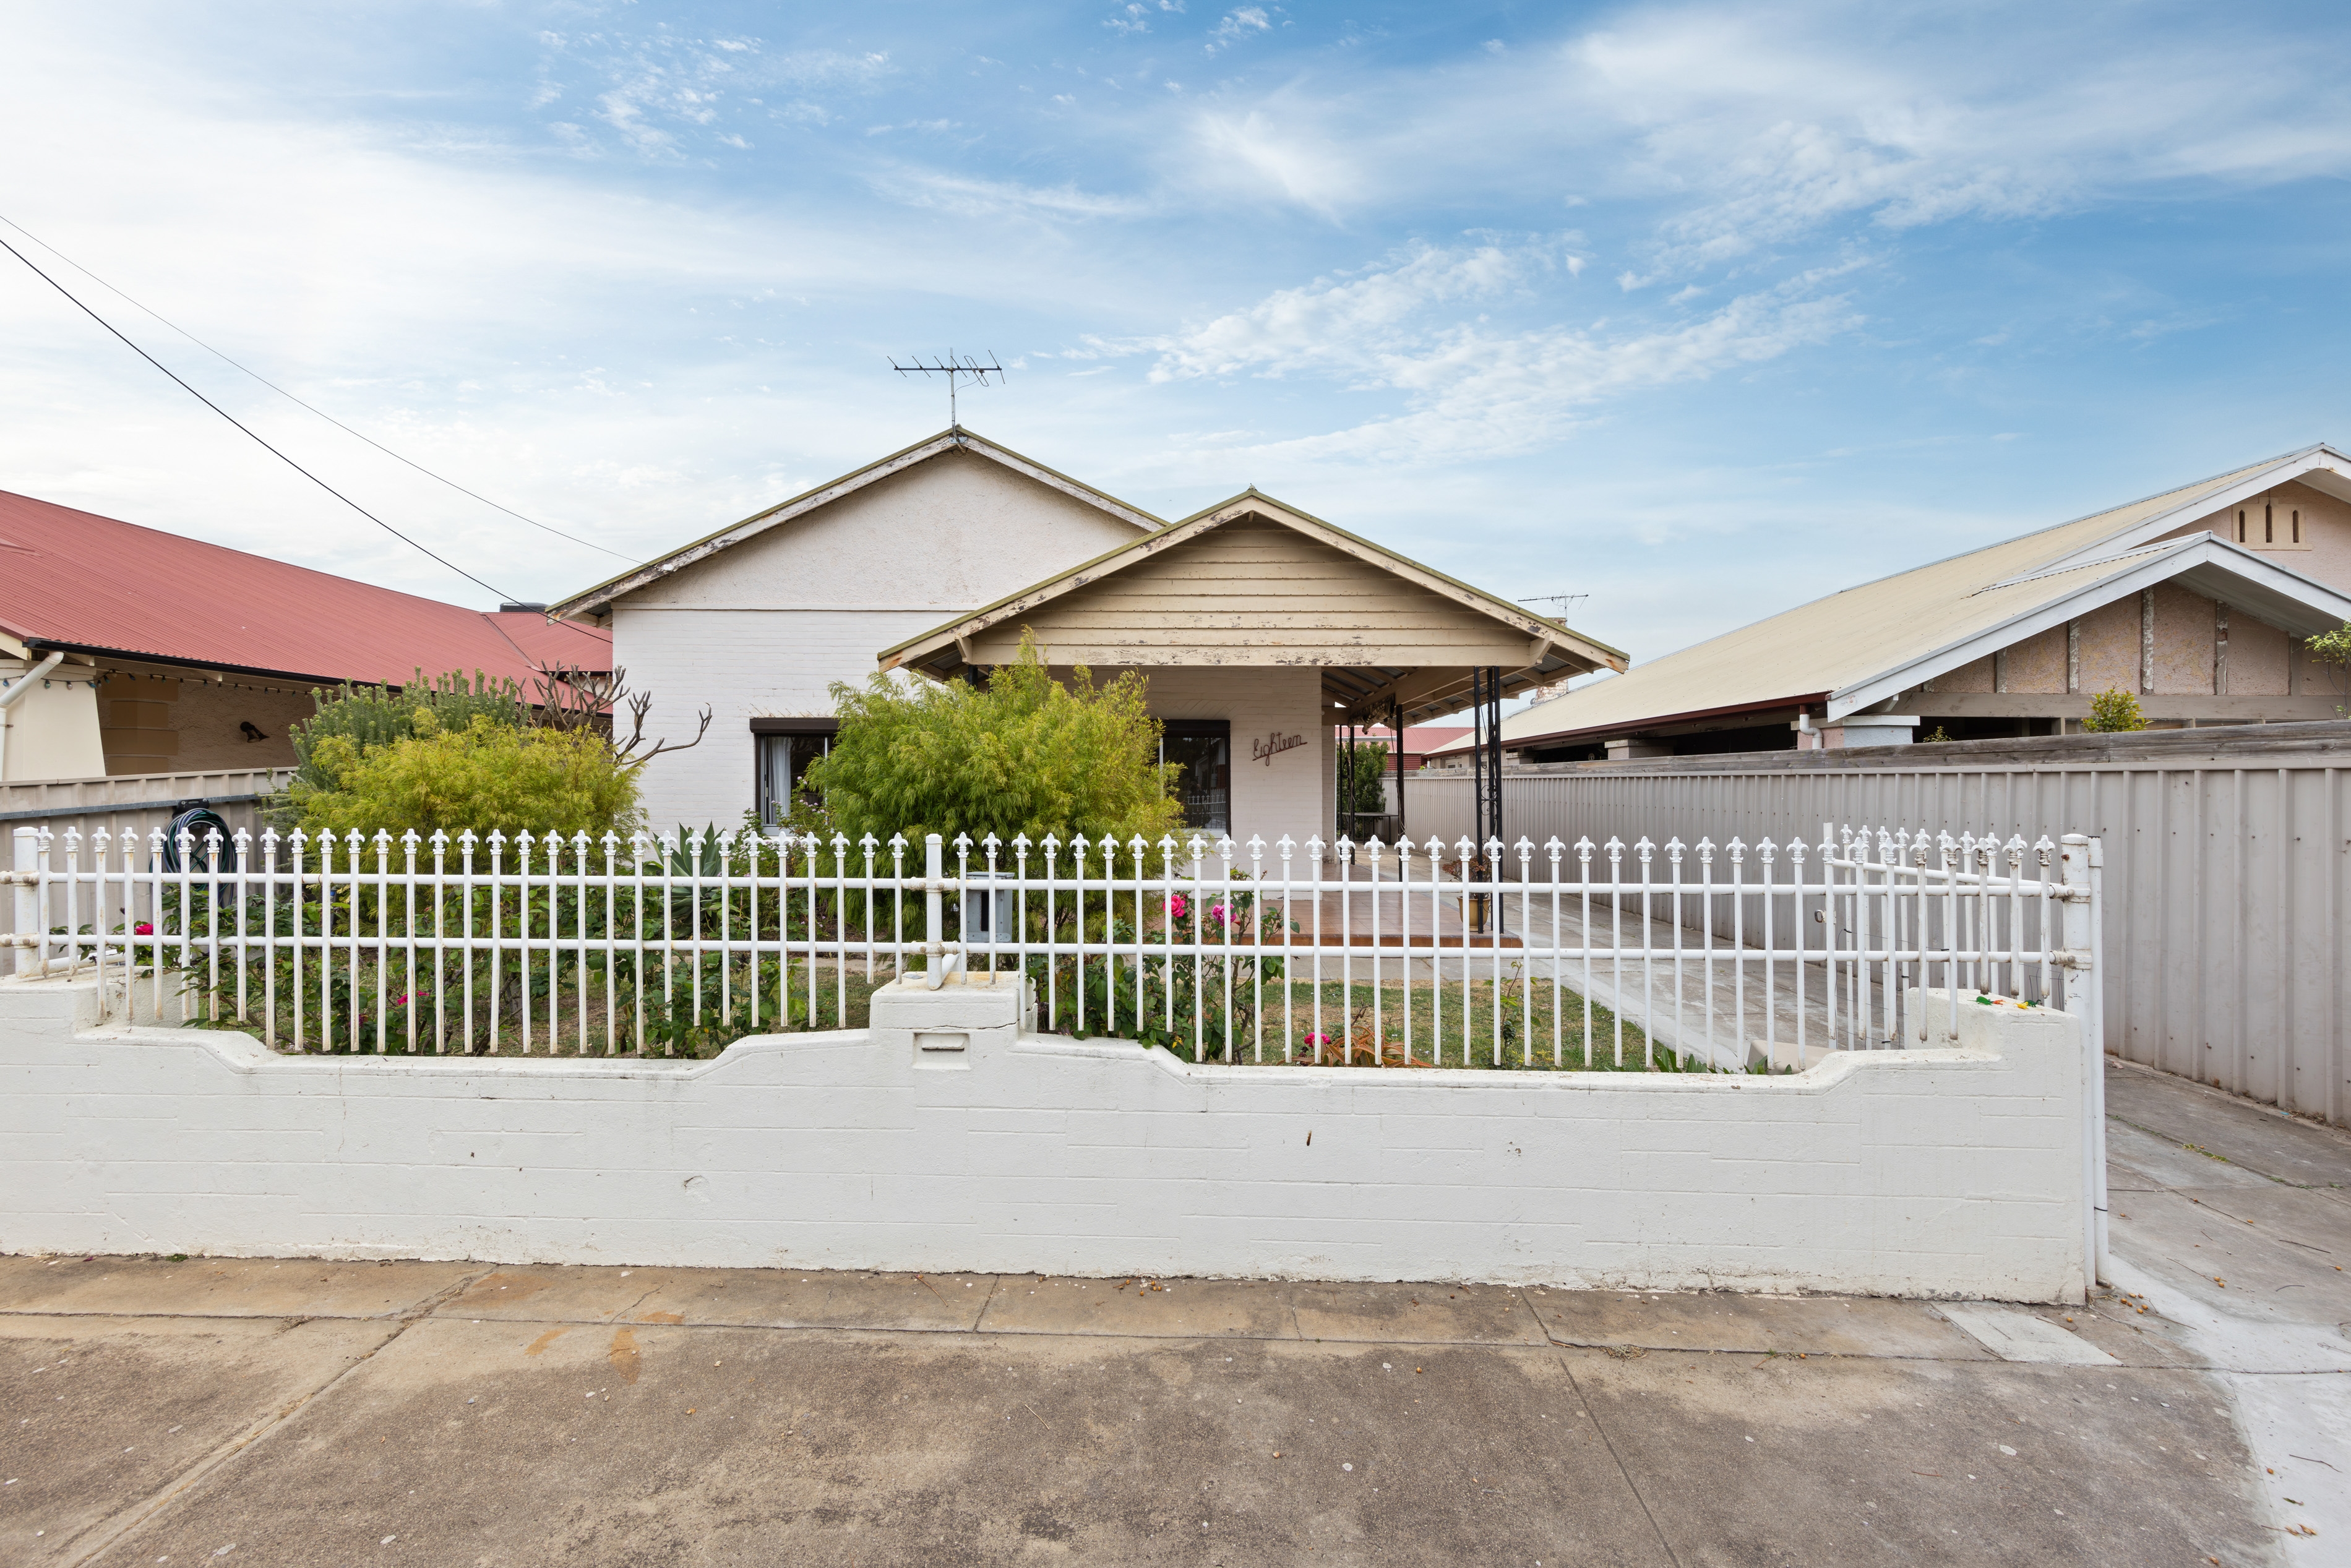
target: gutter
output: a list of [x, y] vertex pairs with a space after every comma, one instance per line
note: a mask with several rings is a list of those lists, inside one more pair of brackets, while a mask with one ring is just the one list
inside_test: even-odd
[[[1764, 712], [1789, 707], [1806, 708], [1826, 702], [1832, 693], [1815, 692], [1718, 707], [1642, 716], [1635, 719], [1526, 736], [1504, 736], [1502, 743], [1505, 750], [1522, 750], [1596, 737], [1635, 736], [1658, 726], [1745, 713]], [[1466, 741], [1457, 739], [1426, 754], [1431, 757], [1448, 756], [1468, 748]]]

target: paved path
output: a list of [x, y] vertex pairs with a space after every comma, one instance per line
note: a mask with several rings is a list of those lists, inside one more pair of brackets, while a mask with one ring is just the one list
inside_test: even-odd
[[0, 1563], [194, 1564], [1084, 1563], [2339, 1563], [2350, 1546], [2351, 1286], [2351, 1142], [2153, 1075], [2113, 1072], [2115, 1242], [2127, 1290], [2075, 1311], [1877, 1300], [1348, 1285], [132, 1258], [0, 1258]]

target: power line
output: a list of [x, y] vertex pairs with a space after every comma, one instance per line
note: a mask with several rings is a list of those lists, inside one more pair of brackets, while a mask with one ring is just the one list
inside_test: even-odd
[[501, 601], [513, 601], [515, 597], [465, 570], [382, 520], [287, 455], [219, 406], [134, 342], [7, 242], [0, 238], [0, 246], [124, 344], [268, 452], [392, 536], [455, 573], [498, 596]]
[[467, 497], [538, 529], [625, 561], [635, 559], [540, 522], [465, 487], [391, 449], [285, 389], [155, 311], [2, 214], [0, 224], [5, 224], [78, 271], [204, 350], [285, 398], [405, 465]]

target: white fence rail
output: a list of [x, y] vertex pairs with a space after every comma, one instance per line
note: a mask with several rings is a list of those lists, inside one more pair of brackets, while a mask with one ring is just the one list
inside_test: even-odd
[[1913, 1016], [1907, 994], [1932, 988], [2095, 1012], [2098, 874], [2095, 842], [1824, 828], [1818, 842], [1495, 842], [1308, 844], [1159, 840], [819, 841], [815, 837], [404, 834], [187, 836], [17, 829], [12, 873], [20, 970], [94, 975], [125, 1005], [249, 1028], [282, 1050], [346, 1052], [702, 1053], [747, 1033], [862, 1026], [864, 998], [904, 969], [1026, 968], [1035, 978], [1044, 1030], [1161, 1043], [1196, 1061], [1562, 1070], [1798, 1071], [1831, 1051], [1895, 1049], [1951, 1039], [1952, 1019]]

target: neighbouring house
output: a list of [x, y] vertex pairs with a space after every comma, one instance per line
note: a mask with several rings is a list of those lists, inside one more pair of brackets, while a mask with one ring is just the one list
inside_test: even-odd
[[599, 630], [552, 621], [539, 605], [510, 605], [490, 613], [392, 591], [17, 495], [0, 492], [0, 781], [48, 780], [292, 766], [291, 726], [315, 711], [312, 692], [347, 681], [397, 685], [454, 670], [520, 682], [527, 692], [540, 668], [611, 669], [611, 639]]
[[[1404, 732], [1401, 747], [1396, 745], [1395, 732], [1384, 724], [1359, 727], [1353, 732], [1355, 742], [1362, 747], [1376, 743], [1389, 747], [1388, 766], [1408, 773], [1418, 770], [1430, 752], [1472, 735], [1472, 727], [1458, 725], [1408, 726]], [[1348, 736], [1343, 727], [1335, 732], [1334, 738], [1343, 747]]]
[[[2351, 620], [2351, 458], [2319, 444], [1822, 598], [1537, 705], [1503, 721], [1503, 746], [1524, 762], [1566, 761], [2078, 732], [2095, 695], [2111, 687], [2134, 694], [2153, 727], [2334, 719], [2350, 700], [2341, 672], [2310, 659], [2301, 640]], [[1465, 742], [1437, 750], [1438, 764], [1459, 760]]]
[[732, 824], [752, 809], [769, 819], [833, 732], [833, 684], [862, 685], [879, 666], [954, 680], [1014, 659], [1024, 630], [1034, 633], [1056, 672], [1142, 670], [1194, 823], [1246, 837], [1332, 835], [1333, 723], [1438, 715], [1462, 707], [1474, 667], [1509, 691], [1625, 662], [1622, 653], [1253, 492], [1173, 524], [957, 426], [557, 603], [553, 612], [611, 630], [617, 657], [639, 685], [686, 706], [713, 706], [718, 719], [700, 749], [648, 767], [645, 795], [653, 821]]

